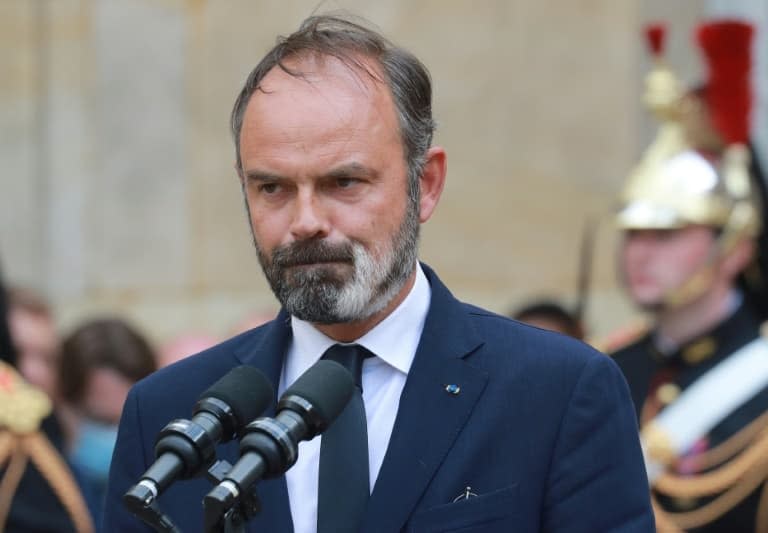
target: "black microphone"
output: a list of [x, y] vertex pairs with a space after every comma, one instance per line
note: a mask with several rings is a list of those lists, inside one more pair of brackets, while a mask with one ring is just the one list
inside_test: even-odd
[[302, 375], [292, 386], [288, 388], [278, 402], [277, 415], [273, 418], [262, 417], [247, 425], [240, 445], [241, 457], [219, 484], [205, 496], [203, 503], [206, 510], [206, 522], [211, 525], [229, 509], [237, 503], [239, 497], [260, 479], [279, 476], [295, 464], [298, 454], [298, 443], [303, 440], [309, 440], [326, 429], [341, 413], [351, 398], [355, 385], [354, 378], [344, 366], [329, 360], [320, 360]]
[[218, 442], [227, 442], [239, 435], [244, 425], [262, 413], [270, 404], [274, 395], [274, 390], [270, 382], [262, 372], [255, 367], [244, 365], [233, 369], [206, 390], [194, 406], [192, 420], [176, 419], [167, 424], [158, 435], [155, 447], [156, 460], [144, 474], [138, 484], [134, 485], [123, 497], [124, 503], [135, 515], [145, 510], [174, 480], [195, 477], [205, 472], [215, 460], [215, 447]]

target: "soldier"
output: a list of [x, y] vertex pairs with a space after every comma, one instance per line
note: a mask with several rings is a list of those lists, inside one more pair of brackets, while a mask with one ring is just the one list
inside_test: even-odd
[[661, 121], [659, 133], [625, 187], [616, 221], [624, 236], [619, 256], [622, 281], [633, 302], [652, 317], [653, 326], [643, 337], [613, 354], [628, 381], [637, 410], [658, 529], [664, 532], [688, 531], [731, 532], [768, 531], [768, 342], [761, 335], [762, 313], [755, 305], [755, 267], [762, 223], [758, 176], [749, 177], [749, 55], [752, 27], [736, 20], [701, 24], [696, 33], [710, 71], [708, 83], [701, 89], [684, 95], [673, 75], [662, 63], [663, 27], [649, 29], [649, 42], [658, 62], [648, 79], [646, 102]]
[[90, 533], [94, 531], [92, 519], [70, 469], [57, 448], [59, 431], [55, 418], [51, 414], [51, 401], [45, 393], [25, 382], [15, 369], [16, 353], [7, 322], [7, 300], [4, 287], [0, 282], [0, 531], [7, 533], [26, 533], [31, 532], [52, 533], [67, 532]]

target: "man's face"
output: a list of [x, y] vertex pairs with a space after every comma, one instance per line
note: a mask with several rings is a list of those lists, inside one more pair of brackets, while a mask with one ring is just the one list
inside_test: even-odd
[[106, 367], [98, 367], [92, 369], [89, 373], [86, 387], [80, 407], [83, 415], [92, 420], [108, 425], [116, 426], [119, 422], [123, 407], [129, 390], [133, 383], [114, 369]]
[[620, 257], [623, 281], [633, 301], [643, 309], [654, 310], [663, 306], [666, 296], [681, 287], [707, 264], [714, 252], [715, 236], [712, 229], [704, 226], [691, 226], [680, 229], [666, 230], [630, 230], [625, 234]]
[[58, 352], [58, 337], [52, 320], [48, 317], [19, 308], [12, 308], [9, 314], [9, 325], [13, 342], [17, 349], [17, 365], [20, 373], [27, 381], [41, 389], [53, 399], [56, 395]]
[[314, 323], [331, 324], [365, 320], [381, 310], [400, 292], [415, 267], [419, 222], [418, 207], [407, 198], [407, 171], [395, 108], [386, 85], [329, 57], [320, 61], [305, 57], [289, 63], [303, 72], [305, 77], [292, 77], [276, 67], [263, 79], [262, 89], [252, 96], [244, 116], [240, 146], [244, 192], [260, 263], [276, 296], [291, 314]]

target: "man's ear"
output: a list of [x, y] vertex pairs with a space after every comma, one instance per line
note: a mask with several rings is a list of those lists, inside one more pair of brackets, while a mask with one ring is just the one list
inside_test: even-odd
[[430, 218], [436, 207], [442, 193], [444, 187], [447, 169], [447, 160], [445, 151], [442, 147], [434, 146], [427, 151], [425, 162], [420, 180], [420, 204], [419, 219], [422, 224]]

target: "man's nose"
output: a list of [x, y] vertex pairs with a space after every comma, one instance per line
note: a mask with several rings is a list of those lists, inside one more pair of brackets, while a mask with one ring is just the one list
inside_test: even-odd
[[310, 191], [302, 191], [297, 195], [295, 208], [291, 226], [291, 233], [296, 240], [303, 240], [311, 238], [322, 237], [327, 236], [330, 230], [327, 209], [321, 203], [317, 196]]
[[642, 236], [633, 239], [626, 245], [627, 249], [626, 253], [631, 260], [637, 262], [643, 262], [648, 260], [655, 255], [656, 243], [654, 239], [646, 236]]

